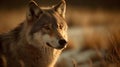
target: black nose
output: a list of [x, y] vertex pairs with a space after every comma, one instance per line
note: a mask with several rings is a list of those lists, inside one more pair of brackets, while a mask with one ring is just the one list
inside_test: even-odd
[[66, 42], [67, 44], [66, 40], [62, 39], [58, 41], [60, 42], [59, 43], [61, 46], [65, 46]]

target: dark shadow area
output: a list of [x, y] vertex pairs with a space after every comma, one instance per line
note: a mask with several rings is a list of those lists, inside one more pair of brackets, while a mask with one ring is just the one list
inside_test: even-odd
[[[119, 11], [120, 7], [120, 1], [118, 0], [74, 0], [76, 1], [70, 0], [66, 0], [67, 4], [67, 5], [74, 6], [80, 8], [89, 8], [94, 9], [98, 8], [109, 9], [118, 9]], [[0, 3], [0, 8], [14, 8], [23, 7], [30, 1], [28, 0], [1, 0]], [[50, 5], [55, 4], [60, 1], [58, 0], [34, 0], [37, 2], [41, 5]]]

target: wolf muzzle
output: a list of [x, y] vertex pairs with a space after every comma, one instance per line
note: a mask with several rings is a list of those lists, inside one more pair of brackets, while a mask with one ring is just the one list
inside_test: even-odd
[[51, 46], [51, 44], [47, 42], [46, 44], [50, 47], [57, 49], [61, 49], [65, 48], [65, 47], [67, 43], [68, 42], [64, 39], [60, 39], [58, 42], [59, 46], [55, 47]]

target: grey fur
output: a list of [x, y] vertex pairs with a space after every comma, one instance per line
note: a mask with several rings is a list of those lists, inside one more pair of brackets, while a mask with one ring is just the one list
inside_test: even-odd
[[[34, 41], [34, 37], [36, 33], [43, 33], [40, 35], [41, 37], [46, 34], [52, 36], [50, 37], [54, 37], [59, 40], [60, 39], [68, 38], [66, 34], [61, 34], [67, 31], [67, 25], [63, 17], [58, 14], [52, 7], [48, 9], [39, 9], [43, 11], [42, 13], [36, 12], [35, 14], [35, 10], [38, 9], [37, 5], [35, 4], [33, 4], [35, 9], [31, 9], [29, 14], [24, 22], [13, 30], [11, 31], [0, 35], [0, 67], [53, 67], [56, 61], [60, 54], [63, 49], [57, 49], [57, 47], [51, 47], [47, 45], [42, 43], [42, 39], [40, 40], [41, 42], [39, 43], [36, 41]], [[36, 2], [31, 2], [34, 3]], [[29, 7], [32, 8], [34, 7]], [[50, 28], [52, 29], [47, 29]]]

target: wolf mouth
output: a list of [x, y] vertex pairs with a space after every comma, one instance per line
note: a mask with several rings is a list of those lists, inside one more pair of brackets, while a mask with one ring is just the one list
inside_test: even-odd
[[48, 42], [46, 44], [50, 47], [57, 49], [63, 49], [65, 47], [63, 46], [55, 47], [51, 46]]
[[47, 42], [46, 44], [51, 47], [53, 47]]

